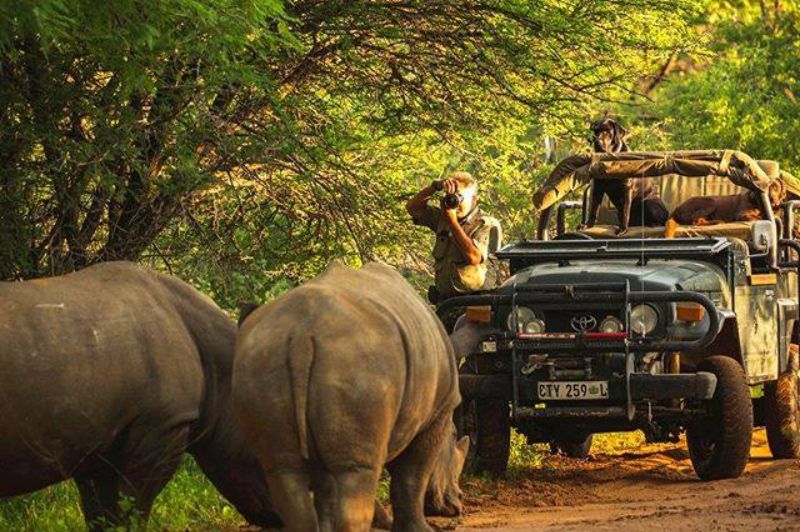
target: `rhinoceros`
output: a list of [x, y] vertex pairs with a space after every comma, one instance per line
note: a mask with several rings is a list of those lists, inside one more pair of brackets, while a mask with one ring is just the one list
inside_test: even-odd
[[[0, 498], [22, 494], [74, 477], [80, 494], [82, 509], [90, 529], [129, 524], [132, 519], [146, 519], [154, 499], [174, 473], [187, 450], [218, 489], [252, 523], [270, 527], [281, 523], [272, 511], [263, 474], [233, 418], [230, 386], [236, 326], [212, 301], [182, 281], [130, 263], [104, 263], [66, 276], [18, 283], [0, 283]], [[134, 507], [125, 511], [120, 503], [122, 497], [131, 499]]]
[[233, 379], [235, 413], [265, 472], [275, 508], [290, 530], [368, 530], [373, 516], [373, 499], [385, 463], [391, 475], [390, 497], [394, 516], [393, 530], [430, 530], [423, 515], [458, 515], [461, 510], [458, 481], [469, 445], [468, 437], [457, 441], [452, 415], [460, 400], [456, 362], [452, 347], [439, 320], [394, 268], [372, 263], [357, 271], [335, 263], [318, 277], [256, 310], [243, 321], [237, 340]]

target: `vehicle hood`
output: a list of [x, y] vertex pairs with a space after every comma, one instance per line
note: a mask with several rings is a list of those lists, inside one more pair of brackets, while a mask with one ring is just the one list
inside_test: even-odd
[[675, 260], [651, 260], [644, 266], [628, 261], [606, 261], [573, 261], [567, 265], [560, 265], [552, 263], [541, 264], [522, 269], [515, 273], [503, 286], [510, 288], [514, 284], [587, 284], [628, 282], [631, 290], [673, 291], [678, 290], [708, 293], [721, 293], [726, 301], [730, 300], [726, 278], [723, 271], [716, 265], [699, 261]]

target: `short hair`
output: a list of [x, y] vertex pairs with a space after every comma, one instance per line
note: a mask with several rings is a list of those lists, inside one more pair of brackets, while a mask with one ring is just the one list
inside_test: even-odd
[[470, 173], [461, 171], [452, 173], [449, 178], [455, 181], [459, 186], [459, 190], [465, 190], [474, 189], [477, 193], [478, 187], [478, 182]]

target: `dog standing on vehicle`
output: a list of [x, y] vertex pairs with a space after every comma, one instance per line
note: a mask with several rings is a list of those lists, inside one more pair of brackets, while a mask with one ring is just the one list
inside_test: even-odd
[[[669, 217], [669, 212], [659, 195], [653, 179], [637, 178], [635, 179], [616, 179], [594, 180], [589, 205], [589, 216], [585, 227], [593, 227], [596, 223], [598, 212], [604, 195], [607, 195], [617, 211], [619, 219], [618, 233], [623, 233], [631, 226], [663, 226]], [[605, 118], [593, 123], [590, 128], [592, 133], [591, 142], [594, 151], [600, 153], [616, 153], [630, 151], [625, 139], [627, 132], [615, 119]]]

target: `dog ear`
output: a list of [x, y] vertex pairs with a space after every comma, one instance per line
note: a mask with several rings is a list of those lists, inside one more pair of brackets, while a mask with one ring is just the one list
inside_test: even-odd
[[598, 133], [601, 127], [601, 120], [595, 120], [590, 123], [589, 128], [589, 134], [586, 138], [589, 144], [592, 146], [597, 139]]
[[786, 190], [784, 182], [780, 179], [774, 179], [769, 185], [768, 192], [770, 196], [771, 201], [774, 205], [778, 205], [784, 202], [786, 198]]
[[628, 131], [618, 122], [614, 119], [613, 124], [616, 139], [617, 138], [620, 142], [623, 142], [628, 134]]

